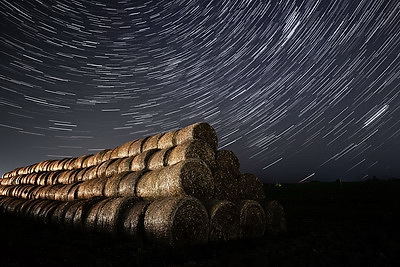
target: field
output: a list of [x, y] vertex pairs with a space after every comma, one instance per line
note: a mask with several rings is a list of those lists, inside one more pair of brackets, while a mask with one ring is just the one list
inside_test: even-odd
[[392, 181], [371, 181], [355, 183], [326, 183], [314, 182], [299, 184], [285, 184], [280, 187], [264, 184], [267, 198], [277, 200], [285, 207], [288, 223], [288, 232], [277, 236], [269, 236], [256, 240], [248, 240], [228, 243], [177, 249], [170, 249], [147, 244], [142, 244], [133, 240], [83, 233], [71, 232], [51, 226], [38, 224], [23, 220], [0, 215], [0, 231], [1, 239], [0, 256], [2, 266], [40, 265], [75, 266], [79, 265], [112, 266], [166, 266], [311, 266], [400, 266], [400, 232], [399, 228], [400, 182], [395, 180]]

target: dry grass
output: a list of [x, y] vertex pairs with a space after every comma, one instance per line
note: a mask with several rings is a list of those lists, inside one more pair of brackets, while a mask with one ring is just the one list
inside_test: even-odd
[[207, 212], [199, 200], [191, 197], [172, 197], [154, 201], [149, 205], [145, 214], [144, 225], [145, 239], [151, 242], [173, 246], [179, 246], [199, 244], [205, 244], [208, 240], [208, 234], [209, 230], [208, 225], [208, 219]]
[[186, 127], [177, 131], [175, 135], [175, 142], [177, 145], [182, 144], [191, 140], [199, 139], [204, 141], [210, 145], [214, 150], [217, 148], [218, 142], [217, 136], [215, 131], [212, 126], [206, 123], [200, 122], [202, 123], [197, 123]]
[[153, 199], [172, 196], [183, 195], [188, 195], [203, 199], [211, 198], [214, 190], [214, 185], [211, 172], [205, 163], [198, 159], [189, 159], [170, 166], [168, 166], [162, 169], [151, 171], [142, 175], [137, 183], [136, 192], [138, 196], [147, 199]]
[[166, 165], [172, 165], [190, 158], [197, 158], [202, 160], [211, 168], [215, 166], [215, 153], [212, 147], [207, 143], [201, 140], [190, 140], [189, 142], [183, 143], [172, 148], [165, 159]]
[[241, 239], [258, 238], [264, 236], [266, 222], [264, 210], [258, 202], [253, 200], [243, 200], [238, 203], [238, 207], [240, 220], [240, 229], [239, 236]]
[[238, 181], [239, 193], [239, 197], [242, 199], [250, 199], [258, 201], [263, 201], [261, 200], [265, 199], [265, 195], [261, 181], [254, 175], [253, 174], [245, 173], [240, 176]]

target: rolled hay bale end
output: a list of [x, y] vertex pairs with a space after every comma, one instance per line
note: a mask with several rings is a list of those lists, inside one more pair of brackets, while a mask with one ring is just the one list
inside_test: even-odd
[[269, 235], [276, 235], [287, 232], [287, 224], [286, 217], [284, 209], [281, 204], [277, 201], [276, 200], [273, 200], [269, 201], [263, 201], [261, 204], [264, 210], [266, 219], [266, 234]]
[[105, 186], [107, 182], [108, 179], [103, 179], [99, 178], [101, 179], [96, 179], [96, 181], [93, 185], [92, 183], [92, 193], [94, 195], [90, 197], [103, 196], [104, 196], [104, 192]]
[[158, 141], [157, 146], [158, 149], [167, 149], [172, 147], [176, 145], [176, 142], [175, 137], [178, 131], [179, 130], [174, 130], [176, 131], [167, 132], [162, 135]]
[[95, 231], [97, 228], [97, 220], [99, 216], [101, 210], [104, 205], [109, 201], [110, 201], [110, 198], [105, 198], [107, 199], [103, 199], [93, 204], [88, 211], [88, 212], [83, 224], [84, 224], [84, 230], [91, 232]]
[[58, 226], [62, 226], [65, 218], [65, 215], [67, 211], [70, 207], [76, 203], [76, 201], [64, 201], [60, 202], [57, 203], [59, 203], [51, 215], [50, 222], [54, 225]]
[[130, 197], [137, 196], [137, 189], [136, 191], [138, 181], [143, 174], [145, 172], [127, 172], [121, 179], [118, 185], [118, 191], [117, 196], [121, 196]]
[[93, 166], [88, 167], [82, 178], [82, 181], [86, 181], [94, 179], [97, 177], [97, 165], [93, 165]]
[[104, 196], [109, 197], [117, 197], [118, 195], [118, 190], [120, 182], [129, 172], [122, 172], [124, 173], [119, 173], [107, 179], [105, 184], [103, 194], [104, 192]]
[[139, 202], [140, 199], [128, 197], [123, 197], [121, 198], [112, 198], [103, 205], [99, 210], [97, 217], [96, 227], [96, 231], [115, 235], [119, 233], [120, 229], [119, 230], [121, 215], [122, 211], [132, 202]]
[[151, 170], [155, 170], [163, 168], [165, 166], [167, 166], [166, 160], [171, 149], [163, 149], [157, 151], [153, 154], [151, 156], [148, 161], [147, 166], [148, 169]]
[[170, 150], [166, 159], [166, 165], [172, 165], [182, 161], [186, 159], [193, 158], [197, 158], [203, 160], [210, 168], [214, 168], [216, 164], [215, 159], [215, 153], [213, 148], [207, 143], [201, 140], [191, 140], [191, 141], [178, 145]]
[[73, 223], [72, 225], [75, 230], [82, 231], [84, 230], [85, 222], [86, 219], [89, 212], [93, 205], [105, 199], [104, 197], [96, 197], [88, 199], [81, 201], [80, 201], [73, 218]]
[[204, 203], [209, 215], [209, 225], [210, 229], [209, 234], [209, 241], [218, 242], [232, 240], [237, 240], [239, 237], [240, 222], [239, 217], [239, 212], [236, 206], [233, 202], [225, 200], [211, 200]]
[[198, 139], [202, 140], [209, 144], [214, 150], [217, 148], [218, 142], [217, 136], [215, 131], [213, 127], [207, 123], [201, 122], [200, 123], [196, 123], [179, 130], [178, 131], [175, 136], [176, 145], [181, 144], [191, 140]]
[[137, 202], [133, 201], [129, 202], [125, 209], [121, 212], [120, 217], [118, 229], [119, 229], [121, 235], [133, 238], [137, 240], [144, 240], [144, 221], [145, 213], [150, 202], [148, 201], [139, 201]]
[[122, 158], [118, 166], [118, 173], [126, 172], [131, 170], [131, 165], [133, 158], [134, 157], [124, 157], [126, 158]]
[[214, 198], [219, 199], [223, 199], [235, 202], [239, 199], [239, 194], [238, 181], [235, 177], [235, 172], [231, 171], [228, 169], [222, 170], [224, 169], [217, 169], [216, 171], [215, 169], [213, 176], [215, 189], [214, 190]]
[[64, 217], [62, 222], [61, 222], [64, 227], [72, 229], [74, 225], [74, 217], [77, 211], [82, 205], [82, 203], [86, 200], [76, 200], [73, 205], [69, 206], [65, 213]]
[[98, 165], [96, 175], [99, 178], [103, 178], [107, 177], [106, 174], [107, 174], [107, 170], [108, 166], [112, 164], [116, 159], [111, 159], [106, 161], [105, 161]]
[[116, 159], [120, 158], [119, 155], [119, 147], [115, 147], [117, 148], [112, 149], [111, 156], [110, 154], [110, 159]]
[[249, 199], [259, 201], [261, 201], [265, 199], [265, 195], [263, 187], [263, 185], [259, 179], [254, 175], [249, 173], [246, 173], [241, 175], [240, 176], [238, 180], [239, 195], [240, 199]]
[[129, 157], [139, 155], [142, 151], [142, 145], [145, 140], [145, 138], [141, 138], [143, 139], [136, 140], [132, 142], [131, 143], [128, 149], [128, 153], [127, 153]]
[[241, 200], [238, 205], [240, 225], [239, 237], [242, 239], [258, 238], [263, 236], [265, 232], [265, 227], [266, 223], [265, 214], [264, 210], [258, 202], [253, 200]]
[[[100, 151], [94, 155], [94, 159], [93, 160], [95, 164], [93, 165], [98, 165], [102, 163], [104, 158], [104, 161], [111, 159], [109, 157], [110, 156], [109, 151], [112, 149], [105, 149], [101, 151]], [[107, 157], [108, 156], [108, 159]]]
[[162, 169], [148, 172], [142, 175], [137, 183], [136, 192], [138, 197], [141, 197], [145, 199], [154, 199], [166, 197], [182, 195], [193, 196], [200, 199], [209, 199], [213, 196], [214, 190], [214, 185], [211, 172], [207, 165], [202, 161], [198, 159], [189, 159]]
[[164, 135], [164, 133], [160, 133], [155, 135], [147, 137], [143, 142], [142, 145], [142, 152], [154, 149], [158, 149], [158, 142], [160, 138]]
[[192, 197], [170, 197], [152, 202], [147, 208], [144, 219], [144, 233], [146, 241], [172, 246], [174, 247], [179, 246], [201, 244], [207, 244], [209, 228], [207, 211], [200, 201]]
[[157, 151], [157, 149], [153, 149], [144, 152], [134, 157], [131, 163], [130, 170], [133, 171], [139, 171], [146, 170], [148, 165], [149, 160], [153, 154]]
[[119, 165], [122, 160], [123, 159], [116, 158], [118, 159], [115, 159], [107, 166], [106, 171], [106, 177], [110, 177], [118, 173], [119, 171]]
[[216, 164], [217, 169], [220, 169], [225, 171], [229, 171], [233, 177], [234, 176], [236, 178], [241, 175], [240, 174], [240, 164], [239, 160], [233, 151], [227, 150], [218, 150], [215, 157], [216, 159]]

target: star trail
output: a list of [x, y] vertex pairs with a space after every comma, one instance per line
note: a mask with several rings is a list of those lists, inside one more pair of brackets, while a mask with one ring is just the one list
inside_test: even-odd
[[0, 5], [1, 20], [0, 63], [0, 173], [43, 160], [91, 154], [149, 135], [182, 127], [200, 121], [207, 121], [217, 130], [220, 148], [234, 150], [242, 163], [241, 171], [255, 173], [265, 182], [314, 180], [329, 181], [337, 179], [358, 181], [376, 176], [384, 178], [399, 177], [400, 131], [399, 61], [400, 41], [400, 2], [383, 0], [291, 1], [127, 1], [51, 1], [47, 0], [21, 1], [1, 0]]

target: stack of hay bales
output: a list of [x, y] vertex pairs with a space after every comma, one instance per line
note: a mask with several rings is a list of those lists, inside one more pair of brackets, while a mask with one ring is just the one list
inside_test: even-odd
[[276, 202], [266, 202], [262, 185], [258, 178], [251, 174], [241, 174], [239, 160], [232, 151], [217, 150], [217, 136], [214, 129], [208, 123], [197, 123], [181, 129], [128, 142], [118, 147], [101, 151], [97, 154], [59, 160], [48, 160], [14, 170], [3, 175], [0, 181], [0, 210], [6, 213], [78, 230], [130, 236], [152, 242], [171, 245], [201, 244], [206, 242], [261, 237], [265, 232], [274, 234], [285, 229], [285, 220], [283, 208]]

